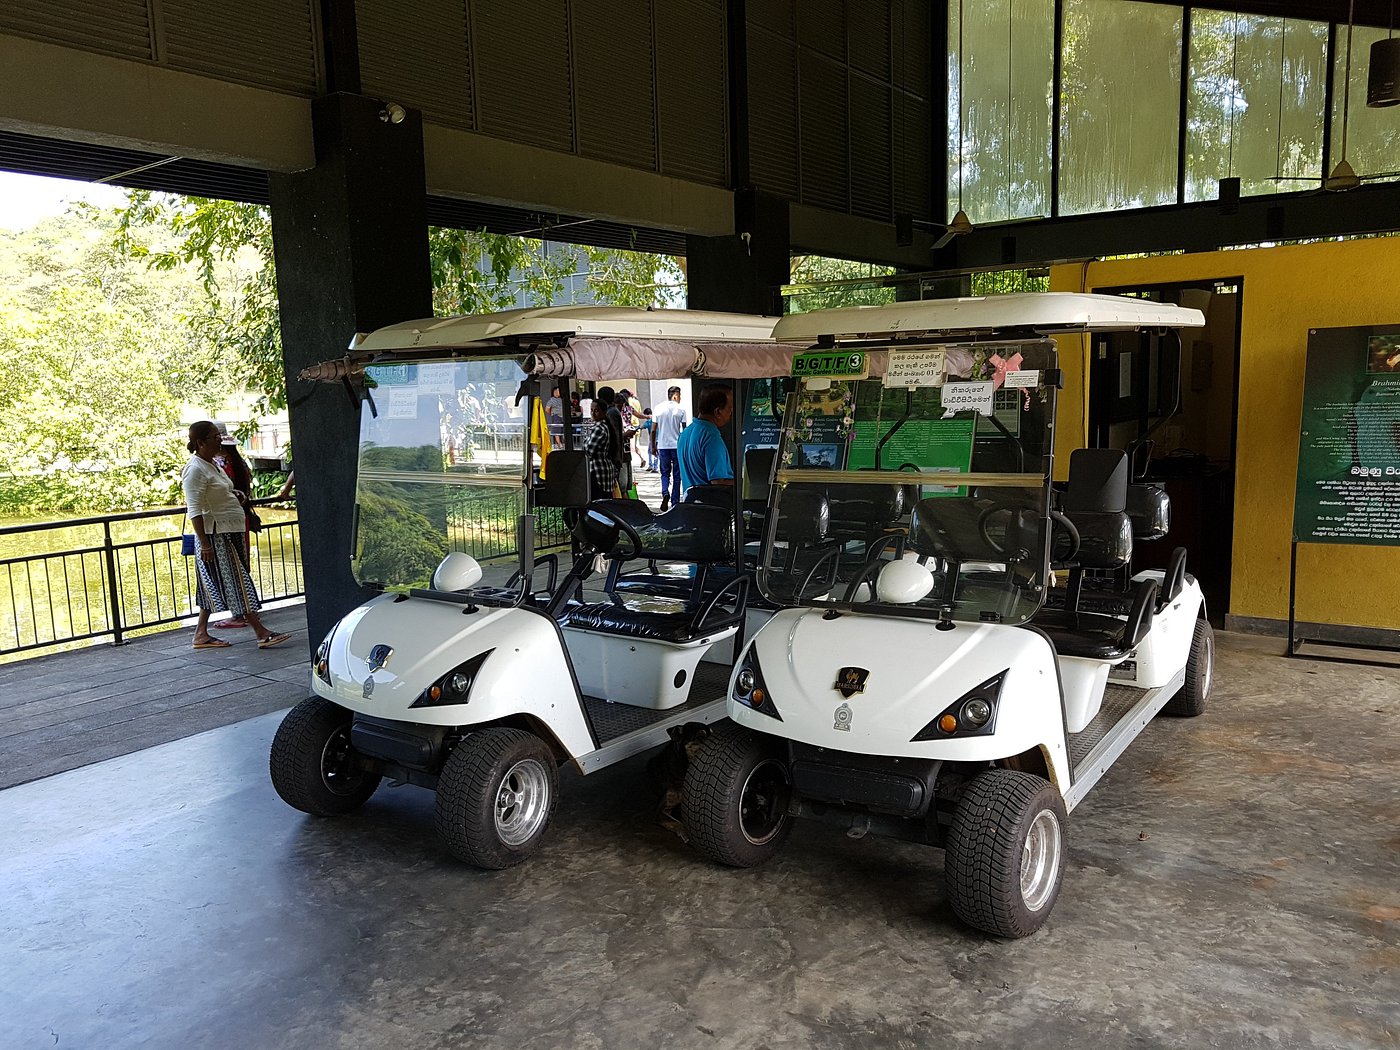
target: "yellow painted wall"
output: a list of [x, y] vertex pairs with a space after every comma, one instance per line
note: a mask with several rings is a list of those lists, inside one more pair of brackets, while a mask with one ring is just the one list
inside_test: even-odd
[[[1288, 613], [1289, 558], [1308, 329], [1390, 323], [1400, 328], [1400, 238], [1379, 239], [1066, 265], [1052, 268], [1050, 284], [1053, 291], [1093, 291], [1103, 288], [1243, 277], [1233, 553], [1230, 615], [1286, 620]], [[1303, 621], [1400, 629], [1400, 548], [1304, 544], [1299, 547], [1298, 618]], [[1084, 387], [1086, 340], [1061, 340], [1061, 364], [1066, 372], [1055, 459], [1066, 464], [1069, 451], [1085, 442], [1087, 432]]]

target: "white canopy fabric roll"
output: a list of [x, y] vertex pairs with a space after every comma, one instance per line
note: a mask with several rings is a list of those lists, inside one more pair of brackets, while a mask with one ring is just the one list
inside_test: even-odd
[[695, 375], [715, 379], [761, 379], [790, 375], [793, 355], [800, 347], [790, 344], [725, 342], [700, 344], [699, 348], [703, 355], [703, 360]]

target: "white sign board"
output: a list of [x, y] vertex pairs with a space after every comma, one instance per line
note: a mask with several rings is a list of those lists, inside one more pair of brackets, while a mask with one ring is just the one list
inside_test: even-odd
[[417, 413], [418, 386], [409, 387], [395, 386], [387, 388], [388, 394], [388, 404], [384, 414], [388, 418], [394, 419], [415, 418]]
[[454, 377], [454, 365], [450, 363], [425, 363], [418, 366], [418, 387], [421, 392], [427, 394], [451, 394], [455, 392]]
[[1006, 372], [1004, 386], [1009, 389], [1024, 388], [1034, 388], [1040, 386], [1040, 370], [1015, 370]]
[[944, 385], [947, 372], [946, 354], [942, 348], [915, 350], [891, 350], [888, 355], [887, 369], [884, 378], [884, 386], [888, 388], [908, 387], [935, 387]]
[[989, 416], [993, 415], [993, 403], [995, 384], [989, 380], [978, 382], [956, 382], [946, 383], [942, 389], [942, 405], [944, 409], [944, 418], [948, 418], [958, 411], [976, 410], [981, 415]]

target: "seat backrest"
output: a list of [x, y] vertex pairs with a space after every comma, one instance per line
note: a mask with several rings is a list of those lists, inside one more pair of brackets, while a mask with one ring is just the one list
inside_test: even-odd
[[1126, 511], [1129, 475], [1127, 454], [1121, 450], [1080, 448], [1071, 452], [1068, 484], [1061, 496], [1060, 509], [1069, 515], [1079, 511], [1109, 513], [1122, 513]]
[[1060, 494], [1059, 507], [1078, 529], [1081, 542], [1076, 560], [1079, 565], [1092, 569], [1116, 569], [1130, 563], [1132, 555], [1132, 523], [1126, 511], [1129, 485], [1128, 455], [1121, 450], [1083, 448], [1071, 453], [1068, 485]]
[[1132, 521], [1134, 539], [1147, 541], [1165, 538], [1170, 529], [1170, 500], [1163, 487], [1152, 483], [1139, 482], [1129, 485], [1126, 510]]
[[731, 560], [733, 549], [733, 513], [731, 508], [699, 503], [680, 503], [659, 514], [653, 514], [647, 506], [639, 501], [625, 500], [600, 501], [631, 524], [642, 541], [643, 550], [635, 556], [643, 559], [691, 562], [698, 564], [722, 563]]
[[535, 491], [535, 503], [540, 506], [561, 507], [584, 507], [590, 500], [590, 481], [586, 453], [581, 450], [559, 450], [550, 451], [545, 463], [545, 473], [540, 485]]
[[742, 498], [746, 503], [751, 502], [763, 503], [767, 501], [777, 448], [765, 447], [747, 448], [744, 453], [743, 486]]

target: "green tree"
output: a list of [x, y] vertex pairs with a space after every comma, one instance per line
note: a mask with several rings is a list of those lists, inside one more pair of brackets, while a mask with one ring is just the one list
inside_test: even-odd
[[[270, 413], [286, 406], [270, 216], [266, 208], [252, 204], [133, 191], [128, 206], [118, 212], [117, 250], [162, 271], [190, 268], [198, 274], [205, 296], [189, 319], [194, 339], [237, 361], [239, 377], [260, 396], [255, 410]], [[522, 298], [533, 305], [549, 305], [558, 299], [571, 278], [581, 277], [591, 297], [598, 301], [624, 305], [663, 305], [682, 274], [676, 260], [645, 253], [569, 245], [479, 231], [430, 227], [428, 242], [435, 314], [442, 316], [498, 310], [517, 305]]]

